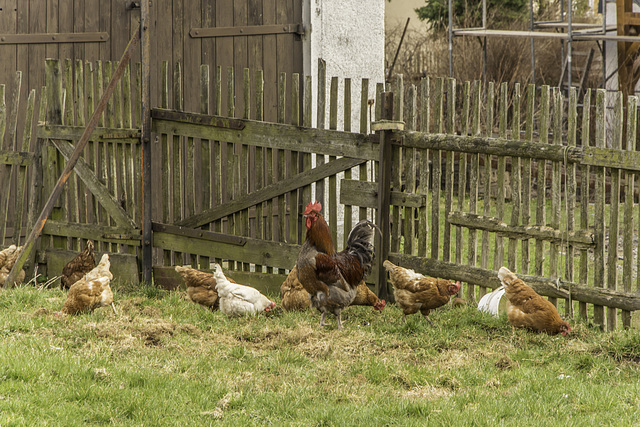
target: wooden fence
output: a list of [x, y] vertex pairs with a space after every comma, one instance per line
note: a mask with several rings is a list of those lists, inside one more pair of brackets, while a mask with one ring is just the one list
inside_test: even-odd
[[[640, 214], [635, 177], [640, 170], [637, 148], [637, 98], [615, 95], [608, 126], [605, 92], [587, 93], [581, 107], [573, 90], [566, 101], [557, 89], [488, 84], [486, 91], [478, 81], [459, 85], [452, 79], [427, 79], [405, 88], [401, 76], [393, 83], [394, 103], [392, 122], [404, 121], [404, 130], [378, 130], [391, 145], [389, 187], [378, 185], [387, 168], [380, 164], [380, 136], [367, 133], [369, 121], [381, 118], [382, 84], [376, 85], [377, 96], [373, 106], [368, 98], [369, 80], [362, 80], [360, 94], [352, 94], [350, 79], [325, 78], [321, 71], [317, 100], [311, 99], [312, 79], [280, 74], [278, 123], [264, 122], [264, 82], [261, 71], [244, 71], [242, 87], [235, 87], [233, 71], [217, 68], [214, 74], [204, 65], [201, 70], [201, 111], [184, 113], [179, 103], [151, 111], [155, 133], [153, 242], [155, 253], [154, 281], [175, 283], [171, 267], [186, 262], [205, 270], [212, 260], [222, 261], [238, 277], [274, 292], [294, 262], [305, 233], [299, 212], [312, 199], [323, 201], [323, 210], [339, 249], [355, 220], [376, 217], [379, 197], [390, 197], [389, 258], [394, 262], [437, 276], [465, 281], [464, 296], [476, 301], [487, 291], [499, 285], [496, 272], [503, 264], [523, 276], [533, 287], [559, 305], [563, 312], [611, 329], [631, 325], [631, 312], [640, 309], [638, 239]], [[41, 244], [48, 256], [61, 249], [79, 251], [83, 238], [97, 240], [104, 251], [127, 254], [134, 262], [140, 238], [139, 117], [136, 111], [139, 72], [126, 74], [79, 165], [63, 201], [47, 223]], [[57, 61], [48, 62], [46, 123], [38, 126], [45, 167], [43, 176], [45, 195], [82, 127], [83, 111], [90, 112], [111, 66], [107, 64], [85, 65], [83, 75], [69, 75]], [[179, 66], [171, 79], [165, 66], [162, 82], [166, 101], [169, 87], [181, 88]], [[359, 133], [351, 132], [351, 104], [361, 106]], [[235, 111], [233, 99], [244, 98], [242, 112]], [[344, 117], [344, 129], [337, 130], [338, 116]], [[384, 295], [387, 283], [375, 283]], [[313, 102], [317, 107], [315, 123], [311, 113]], [[377, 268], [369, 278], [377, 282]], [[229, 108], [222, 112], [222, 98]], [[340, 85], [345, 97], [338, 99]]]

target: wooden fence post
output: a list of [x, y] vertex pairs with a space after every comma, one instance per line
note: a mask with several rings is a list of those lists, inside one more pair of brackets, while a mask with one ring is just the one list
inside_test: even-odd
[[390, 207], [392, 154], [391, 136], [392, 130], [391, 122], [393, 110], [393, 92], [383, 92], [381, 99], [381, 115], [382, 121], [374, 124], [374, 129], [378, 132], [380, 141], [379, 151], [378, 198], [378, 211], [376, 219], [381, 234], [376, 251], [378, 270], [378, 276], [376, 293], [380, 299], [388, 299], [387, 275], [383, 263], [388, 257], [390, 246]]

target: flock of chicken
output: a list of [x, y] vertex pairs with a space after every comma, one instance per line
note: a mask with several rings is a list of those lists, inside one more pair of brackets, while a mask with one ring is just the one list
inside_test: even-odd
[[[339, 252], [334, 247], [328, 225], [320, 213], [322, 206], [317, 201], [307, 204], [305, 212], [306, 239], [299, 252], [296, 263], [281, 287], [282, 306], [286, 310], [303, 310], [313, 306], [321, 312], [320, 325], [324, 327], [327, 313], [335, 314], [338, 329], [343, 329], [341, 311], [350, 305], [368, 305], [381, 312], [387, 303], [379, 299], [363, 282], [371, 270], [374, 257], [373, 240], [377, 227], [369, 220], [360, 221], [349, 234], [345, 249]], [[218, 309], [229, 316], [240, 316], [271, 311], [276, 304], [254, 288], [240, 284], [225, 276], [220, 265], [215, 264], [213, 274], [200, 271], [187, 266], [175, 266], [176, 271], [184, 278], [189, 299], [212, 310]], [[61, 278], [61, 286], [68, 289], [68, 296], [58, 316], [91, 311], [96, 308], [109, 305], [115, 310], [110, 283], [113, 277], [108, 254], [104, 254], [96, 266], [92, 242], [88, 241], [85, 249], [64, 267]], [[507, 316], [513, 327], [524, 328], [538, 332], [566, 335], [571, 329], [568, 323], [560, 318], [555, 306], [539, 295], [507, 268], [502, 267], [498, 274], [502, 285], [491, 297], [507, 296]], [[402, 317], [419, 312], [430, 322], [429, 311], [449, 303], [451, 296], [459, 294], [461, 283], [425, 276], [385, 260], [383, 266], [388, 271], [396, 303], [403, 313]], [[14, 245], [0, 252], [0, 285], [3, 284], [21, 249]], [[460, 303], [461, 298], [455, 298], [453, 304]], [[19, 278], [24, 279], [23, 270]]]
[[[321, 312], [320, 325], [325, 325], [327, 312], [336, 315], [338, 329], [342, 328], [341, 311], [350, 305], [366, 305], [382, 312], [387, 302], [378, 298], [367, 286], [364, 281], [371, 268], [374, 257], [373, 248], [373, 237], [377, 228], [371, 221], [365, 220], [358, 223], [349, 234], [345, 249], [339, 252], [335, 250], [328, 225], [320, 213], [322, 208], [319, 202], [309, 203], [304, 212], [306, 230], [306, 239], [299, 253], [296, 264], [280, 287], [283, 310], [304, 310], [313, 306]], [[234, 316], [272, 310], [275, 304], [253, 288], [239, 284], [225, 277], [220, 266], [216, 264], [214, 274], [199, 271], [190, 267], [177, 266], [176, 270], [181, 274], [187, 286], [188, 297], [193, 301], [214, 310], [218, 308], [227, 315]], [[555, 306], [542, 297], [506, 268], [502, 267], [498, 275], [503, 285], [496, 291], [505, 293], [508, 300], [507, 315], [513, 327], [524, 328], [538, 332], [566, 335], [570, 330], [569, 324], [561, 319]], [[448, 303], [451, 297], [460, 291], [461, 283], [425, 276], [385, 260], [383, 265], [388, 272], [396, 303], [403, 313], [403, 322], [409, 314], [420, 312], [430, 323], [429, 312]], [[461, 298], [454, 298], [453, 305], [465, 304]]]

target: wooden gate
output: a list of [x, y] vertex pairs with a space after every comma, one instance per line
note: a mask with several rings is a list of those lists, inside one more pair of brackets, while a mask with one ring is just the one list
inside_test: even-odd
[[[373, 210], [363, 206], [354, 213], [349, 203], [344, 208], [344, 221], [338, 222], [338, 208], [342, 205], [338, 196], [338, 180], [358, 175], [365, 189], [368, 183], [367, 164], [378, 158], [376, 145], [367, 134], [368, 80], [364, 80], [359, 102], [364, 115], [361, 121], [363, 133], [337, 132], [338, 78], [332, 78], [328, 92], [319, 84], [318, 117], [319, 129], [311, 128], [311, 78], [301, 81], [298, 74], [280, 74], [278, 89], [278, 123], [264, 122], [265, 83], [262, 70], [252, 72], [244, 69], [242, 86], [235, 88], [232, 68], [225, 75], [219, 66], [213, 85], [218, 89], [213, 100], [203, 98], [202, 105], [213, 105], [213, 115], [153, 109], [153, 129], [157, 136], [162, 174], [156, 181], [162, 190], [155, 199], [155, 216], [153, 245], [159, 249], [154, 279], [171, 287], [178, 283], [172, 266], [185, 263], [208, 270], [212, 261], [225, 261], [225, 267], [235, 270], [233, 278], [252, 272], [251, 284], [276, 290], [283, 281], [283, 274], [292, 268], [304, 235], [301, 213], [303, 206], [314, 199], [321, 200], [336, 244], [342, 247], [342, 237], [350, 231], [354, 218], [372, 217]], [[350, 130], [351, 108], [350, 101], [344, 112], [345, 128]], [[327, 95], [329, 99], [329, 130], [323, 130]], [[344, 81], [345, 98], [351, 100], [351, 80]], [[209, 87], [208, 70], [203, 66], [202, 87]], [[244, 109], [237, 111], [233, 99], [244, 99]], [[222, 98], [229, 99], [227, 111], [222, 110]], [[325, 73], [321, 61], [320, 74]]]

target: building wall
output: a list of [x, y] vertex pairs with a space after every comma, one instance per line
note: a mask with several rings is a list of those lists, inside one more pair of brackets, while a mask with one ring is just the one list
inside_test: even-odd
[[[344, 87], [344, 78], [352, 78], [352, 100], [355, 105], [360, 101], [361, 78], [369, 78], [369, 99], [375, 98], [376, 83], [384, 82], [384, 30], [385, 0], [370, 0], [365, 3], [358, 0], [346, 0], [338, 2], [327, 0], [308, 0], [303, 11], [306, 33], [304, 39], [304, 74], [313, 76], [314, 126], [316, 114], [318, 58], [326, 60], [327, 92], [327, 107], [330, 79], [335, 76], [339, 78], [339, 99], [342, 99]], [[359, 109], [354, 105], [352, 112], [352, 130], [359, 131]], [[338, 129], [342, 128], [342, 114], [339, 113]], [[328, 107], [325, 121], [328, 127]], [[339, 112], [344, 107], [340, 103]]]

